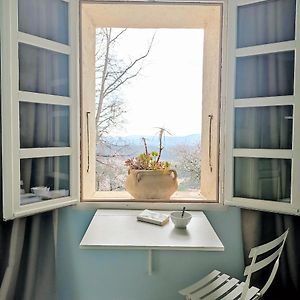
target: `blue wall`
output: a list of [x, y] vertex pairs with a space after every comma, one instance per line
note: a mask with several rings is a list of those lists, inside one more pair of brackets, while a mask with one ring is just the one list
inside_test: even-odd
[[59, 222], [57, 264], [58, 288], [59, 300], [165, 300], [184, 299], [176, 292], [197, 280], [215, 268], [231, 274], [238, 277], [242, 277], [243, 263], [240, 218], [240, 211], [236, 208], [230, 208], [225, 211], [210, 211], [205, 213], [225, 246], [225, 252], [173, 251], [154, 251], [153, 260], [153, 273], [151, 277], [147, 273], [147, 251], [119, 250], [85, 250], [79, 249], [79, 244], [93, 215], [95, 210], [85, 210], [72, 207], [59, 209]]

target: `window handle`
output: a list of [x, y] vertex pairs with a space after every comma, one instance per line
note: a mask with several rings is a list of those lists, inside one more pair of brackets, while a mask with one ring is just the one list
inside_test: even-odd
[[90, 111], [86, 112], [86, 118], [87, 134], [87, 173], [89, 173], [90, 167], [90, 135], [89, 122], [89, 118], [90, 112], [88, 112]]
[[287, 120], [293, 120], [293, 116], [284, 116], [284, 119]]
[[212, 166], [212, 125], [213, 115], [211, 114], [208, 115], [209, 121], [209, 147], [208, 151], [209, 157], [209, 163], [210, 171], [211, 173], [213, 169]]

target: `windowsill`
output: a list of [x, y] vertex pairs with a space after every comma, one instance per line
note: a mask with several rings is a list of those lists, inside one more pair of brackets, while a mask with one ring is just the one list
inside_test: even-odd
[[105, 209], [119, 209], [128, 210], [145, 209], [168, 210], [181, 210], [184, 205], [187, 210], [199, 211], [206, 210], [218, 210], [225, 211], [227, 208], [223, 203], [212, 200], [211, 201], [202, 199], [198, 197], [196, 198], [179, 197], [175, 197], [165, 201], [161, 200], [136, 200], [129, 196], [127, 197], [118, 197], [120, 198], [113, 197], [101, 198], [101, 200], [94, 198], [81, 200], [81, 201], [77, 206], [78, 209], [96, 209], [100, 208]]
[[153, 199], [149, 200], [145, 199], [145, 200], [141, 199], [137, 200], [132, 197], [128, 192], [124, 191], [97, 191], [90, 199], [86, 200], [82, 200], [83, 202], [88, 201], [95, 202], [93, 201], [100, 202], [105, 202], [109, 201], [116, 202], [149, 202], [178, 203], [199, 202], [214, 203], [218, 202], [215, 200], [208, 200], [198, 191], [178, 191], [174, 193], [170, 199], [162, 200], [164, 199]]

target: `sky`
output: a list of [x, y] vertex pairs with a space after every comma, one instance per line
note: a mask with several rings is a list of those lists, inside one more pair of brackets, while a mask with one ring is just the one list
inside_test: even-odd
[[202, 84], [203, 54], [203, 45], [204, 31], [200, 29], [129, 29], [118, 42], [117, 49], [123, 55], [128, 54], [133, 59], [145, 53], [155, 31], [154, 42], [149, 55], [144, 62], [141, 74], [127, 85], [122, 87], [122, 96], [127, 104], [126, 122], [122, 129], [116, 130], [112, 135], [124, 136], [131, 135], [154, 135], [157, 131], [156, 127], [161, 127], [166, 128], [173, 136], [182, 136], [192, 134], [200, 134], [201, 130]]

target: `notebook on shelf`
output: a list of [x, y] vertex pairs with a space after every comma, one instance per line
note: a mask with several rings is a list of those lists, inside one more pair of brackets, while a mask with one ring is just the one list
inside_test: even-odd
[[153, 224], [162, 226], [169, 222], [169, 215], [160, 213], [155, 211], [150, 211], [152, 210], [145, 209], [143, 212], [136, 216], [138, 221], [147, 222]]

